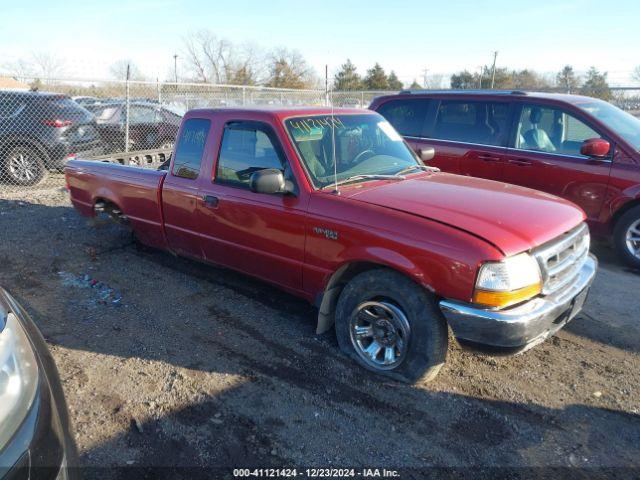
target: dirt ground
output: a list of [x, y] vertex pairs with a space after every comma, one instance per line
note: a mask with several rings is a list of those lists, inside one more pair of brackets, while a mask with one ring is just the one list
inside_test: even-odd
[[[607, 246], [595, 247], [601, 266], [585, 311], [552, 339], [517, 357], [488, 357], [466, 352], [452, 341], [446, 366], [432, 384], [409, 386], [378, 379], [341, 356], [333, 334], [314, 335], [316, 312], [307, 303], [247, 277], [139, 247], [129, 234], [112, 224], [93, 225], [73, 211], [65, 191], [58, 188], [36, 194], [0, 199], [0, 284], [10, 290], [32, 315], [48, 341], [62, 376], [83, 466], [346, 467], [378, 467], [397, 468], [456, 467], [473, 474], [492, 467], [536, 468], [524, 471], [527, 478], [561, 472], [548, 467], [580, 467], [581, 478], [614, 474], [635, 479], [640, 465], [640, 274], [620, 266]], [[102, 470], [101, 476], [118, 478], [123, 470]]]

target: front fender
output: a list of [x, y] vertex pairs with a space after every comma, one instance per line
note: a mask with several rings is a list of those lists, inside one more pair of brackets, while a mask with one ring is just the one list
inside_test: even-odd
[[334, 314], [340, 293], [349, 279], [363, 271], [378, 268], [389, 268], [404, 274], [420, 285], [433, 293], [435, 292], [429, 274], [418, 266], [407, 257], [396, 251], [380, 247], [357, 247], [348, 252], [347, 259], [329, 276], [325, 283], [326, 287], [319, 302], [318, 319], [316, 333], [321, 334], [330, 330], [335, 321]]

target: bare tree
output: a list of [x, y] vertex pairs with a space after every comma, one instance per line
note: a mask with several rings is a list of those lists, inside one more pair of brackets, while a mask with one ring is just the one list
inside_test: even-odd
[[33, 65], [29, 62], [23, 59], [21, 59], [14, 61], [4, 62], [1, 69], [19, 78], [30, 77], [34, 76], [34, 72]]
[[632, 73], [632, 78], [637, 81], [640, 82], [640, 65], [639, 65], [637, 66], [636, 66]]
[[122, 59], [113, 63], [109, 68], [110, 74], [113, 79], [120, 80], [125, 80], [127, 77], [127, 66], [129, 66], [129, 79], [134, 80], [145, 80], [145, 77], [137, 65], [130, 60], [126, 59]]
[[233, 85], [256, 85], [264, 81], [267, 76], [267, 71], [266, 56], [263, 50], [258, 46], [251, 43], [247, 43], [238, 48], [234, 48], [234, 54], [230, 61], [229, 76], [226, 82]]
[[32, 62], [35, 71], [35, 75], [44, 78], [54, 78], [64, 75], [66, 69], [64, 61], [55, 55], [45, 52], [37, 52], [32, 54]]
[[188, 70], [195, 81], [213, 83], [226, 83], [232, 75], [232, 70], [231, 66], [233, 55], [233, 45], [225, 39], [220, 39], [209, 30], [201, 30], [190, 34], [184, 39], [184, 56]]
[[22, 59], [12, 62], [5, 62], [2, 66], [3, 69], [19, 77], [37, 77], [43, 79], [55, 78], [64, 75], [66, 68], [63, 60], [56, 56], [46, 52], [35, 52], [27, 59]]
[[444, 75], [442, 74], [431, 74], [427, 76], [427, 84], [429, 88], [436, 89], [442, 88], [444, 84]]

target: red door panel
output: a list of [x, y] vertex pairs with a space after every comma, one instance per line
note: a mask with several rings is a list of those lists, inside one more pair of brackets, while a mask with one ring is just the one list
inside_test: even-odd
[[305, 212], [300, 209], [299, 201], [296, 197], [290, 196], [257, 194], [248, 190], [221, 185], [212, 184], [202, 190], [202, 197], [199, 201], [199, 213], [203, 252], [205, 260], [248, 273], [274, 283], [294, 289], [300, 289], [302, 284], [302, 266], [304, 259]]
[[575, 203], [585, 210], [588, 218], [592, 220], [597, 220], [606, 197], [611, 165], [610, 160], [595, 160], [538, 152], [526, 152], [510, 149], [504, 168], [504, 174], [503, 178], [505, 182], [523, 186], [553, 194], [569, 200]]

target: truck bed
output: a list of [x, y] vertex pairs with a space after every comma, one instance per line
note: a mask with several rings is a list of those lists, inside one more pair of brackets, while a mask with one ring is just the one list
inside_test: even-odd
[[82, 215], [91, 217], [96, 215], [95, 207], [96, 203], [103, 202], [124, 212], [137, 236], [145, 243], [160, 248], [166, 248], [162, 213], [161, 188], [167, 172], [163, 170], [156, 170], [132, 166], [126, 166], [116, 163], [81, 160], [68, 161], [65, 170], [70, 197], [73, 204]]

